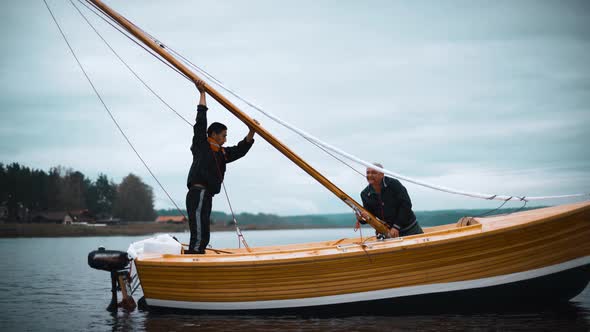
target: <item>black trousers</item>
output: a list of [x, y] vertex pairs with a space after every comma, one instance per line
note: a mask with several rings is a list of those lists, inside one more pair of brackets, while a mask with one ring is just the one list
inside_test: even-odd
[[189, 244], [189, 250], [195, 250], [200, 253], [204, 253], [205, 249], [209, 243], [210, 239], [210, 217], [212, 205], [212, 196], [204, 189], [196, 187], [191, 187], [188, 192], [186, 198], [186, 205], [189, 218], [189, 226], [191, 234]]

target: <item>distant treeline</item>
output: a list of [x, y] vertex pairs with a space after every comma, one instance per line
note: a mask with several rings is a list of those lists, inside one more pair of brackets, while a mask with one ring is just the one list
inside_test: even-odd
[[153, 221], [155, 217], [153, 189], [134, 174], [127, 175], [119, 185], [102, 173], [94, 181], [78, 171], [60, 166], [51, 168], [47, 171], [31, 168], [15, 163], [5, 165], [0, 162], [0, 218], [10, 222], [29, 222], [35, 214], [53, 211], [77, 211], [86, 210], [89, 215], [96, 219], [117, 218], [127, 221]]
[[[312, 228], [323, 227], [352, 227], [356, 224], [356, 219], [352, 213], [287, 216], [280, 216], [273, 214], [264, 214], [240, 213], [235, 216], [239, 225], [271, 226], [279, 228], [284, 227], [308, 227]], [[461, 218], [466, 216], [479, 217], [477, 216], [504, 214], [522, 210], [518, 208], [507, 208], [498, 210], [486, 209], [463, 209], [453, 210], [419, 211], [415, 212], [417, 219], [421, 225], [426, 227], [452, 223], [456, 222]], [[232, 215], [223, 212], [213, 211], [211, 215], [211, 223], [215, 224], [228, 226], [233, 223]], [[170, 210], [162, 209], [157, 211], [159, 215], [180, 215], [179, 210], [169, 209]], [[529, 210], [535, 208], [525, 208], [524, 210]], [[181, 211], [186, 215], [186, 210]]]

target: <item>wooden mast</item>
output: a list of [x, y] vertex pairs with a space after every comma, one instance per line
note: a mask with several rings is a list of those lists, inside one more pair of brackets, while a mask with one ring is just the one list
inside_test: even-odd
[[[373, 216], [370, 212], [366, 211], [362, 206], [331, 182], [262, 127], [258, 125], [248, 116], [242, 112], [237, 107], [208, 84], [205, 84], [205, 89], [207, 93], [234, 115], [248, 126], [252, 128], [263, 138], [269, 143], [334, 194], [352, 208], [355, 212], [359, 211], [365, 211], [369, 217], [366, 221], [379, 232], [385, 234], [388, 232], [389, 226], [382, 221]], [[165, 59], [180, 71], [194, 81], [201, 79], [193, 72], [171, 55], [161, 46], [148, 37], [139, 29], [124, 17], [99, 0], [90, 0], [105, 13], [122, 25], [125, 29], [142, 42]]]

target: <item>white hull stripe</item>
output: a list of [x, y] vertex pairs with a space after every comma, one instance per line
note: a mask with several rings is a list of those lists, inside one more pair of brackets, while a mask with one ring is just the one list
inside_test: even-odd
[[494, 286], [531, 279], [555, 273], [590, 264], [590, 256], [585, 256], [564, 263], [532, 270], [510, 274], [473, 280], [403, 287], [364, 292], [298, 299], [259, 301], [227, 302], [195, 302], [153, 299], [145, 297], [148, 305], [163, 307], [208, 310], [243, 310], [289, 308], [337, 304], [376, 300], [399, 297], [461, 290]]

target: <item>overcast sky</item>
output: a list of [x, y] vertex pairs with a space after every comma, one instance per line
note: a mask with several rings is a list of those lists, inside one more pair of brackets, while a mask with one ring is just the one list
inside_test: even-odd
[[[148, 1], [113, 0], [106, 3], [246, 97], [294, 125], [362, 159], [381, 162], [387, 169], [425, 181], [467, 191], [501, 194], [535, 196], [590, 192], [590, 3], [584, 1]], [[81, 72], [41, 0], [7, 0], [0, 3], [0, 33], [3, 43], [0, 67], [0, 163], [16, 162], [46, 170], [56, 164], [74, 168], [94, 179], [101, 171], [118, 182], [129, 173], [137, 174], [154, 188], [157, 209], [173, 207], [116, 129]], [[167, 109], [134, 78], [88, 26], [68, 1], [48, 1], [76, 52], [112, 112], [149, 165], [179, 205], [184, 207], [192, 128]], [[248, 156], [228, 166], [225, 183], [236, 212], [261, 212], [285, 215], [349, 212], [348, 207], [264, 141], [258, 138]], [[196, 88], [83, 8], [84, 13], [119, 53], [151, 87], [188, 120], [194, 121], [197, 98]], [[253, 109], [242, 109], [354, 198], [366, 184], [366, 179]], [[493, 207], [500, 204], [438, 192], [406, 183], [416, 210]], [[228, 124], [228, 144], [234, 144], [244, 137], [248, 128], [209, 98], [209, 120]], [[214, 210], [230, 211], [223, 194], [214, 198]], [[574, 200], [533, 203], [555, 204]]]

